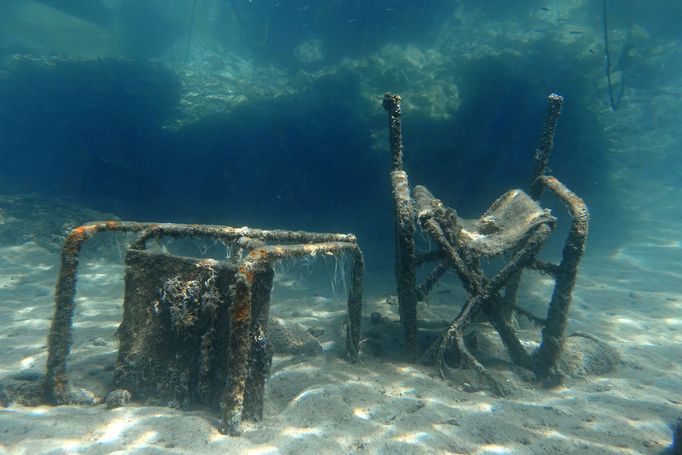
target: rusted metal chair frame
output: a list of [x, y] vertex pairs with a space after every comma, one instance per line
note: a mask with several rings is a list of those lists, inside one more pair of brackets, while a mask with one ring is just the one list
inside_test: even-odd
[[[391, 176], [394, 200], [396, 243], [396, 260], [395, 264], [400, 316], [404, 328], [405, 350], [409, 358], [417, 358], [417, 302], [424, 299], [445, 272], [452, 267], [469, 295], [460, 312], [434, 347], [437, 365], [442, 376], [449, 369], [444, 360], [444, 352], [452, 347], [459, 356], [460, 362], [468, 365], [490, 382], [495, 391], [502, 393], [502, 387], [470, 353], [464, 343], [463, 331], [477, 314], [483, 314], [497, 330], [511, 359], [515, 364], [533, 371], [538, 379], [548, 385], [560, 383], [562, 376], [556, 366], [564, 343], [568, 315], [579, 262], [584, 252], [588, 229], [589, 214], [583, 201], [552, 176], [545, 175], [563, 99], [557, 95], [550, 95], [544, 130], [539, 146], [535, 154], [535, 168], [529, 192], [530, 197], [537, 201], [547, 188], [566, 205], [572, 219], [570, 231], [565, 243], [561, 262], [557, 264], [541, 262], [535, 257], [555, 226], [549, 221], [528, 234], [524, 242], [512, 251], [508, 251], [509, 260], [494, 277], [486, 277], [480, 265], [480, 258], [471, 251], [458, 234], [461, 229], [455, 211], [446, 207], [423, 187], [415, 187], [413, 196], [403, 164], [404, 149], [402, 140], [400, 96], [386, 93], [383, 104], [388, 113], [392, 169]], [[523, 268], [535, 269], [554, 278], [555, 285], [546, 318], [539, 318], [520, 308], [516, 303]], [[509, 322], [514, 310], [524, 314], [543, 327], [541, 345], [534, 353], [528, 354]], [[414, 239], [417, 223], [436, 241], [438, 249], [420, 254], [416, 253]], [[438, 263], [419, 286], [416, 278], [418, 266], [434, 261]]]
[[[49, 335], [47, 369], [43, 387], [45, 401], [52, 404], [66, 404], [73, 402], [66, 365], [72, 342], [72, 332], [79, 254], [86, 240], [103, 231], [138, 232], [138, 236], [131, 245], [131, 249], [144, 250], [149, 239], [162, 236], [181, 237], [208, 237], [235, 244], [244, 249], [245, 255], [239, 261], [230, 314], [228, 357], [230, 369], [221, 404], [221, 431], [233, 435], [240, 434], [240, 425], [244, 412], [245, 391], [261, 398], [259, 402], [254, 403], [246, 416], [262, 416], [262, 390], [267, 372], [260, 377], [247, 382], [252, 340], [266, 332], [269, 309], [269, 301], [253, 305], [251, 291], [260, 280], [264, 280], [276, 260], [320, 254], [341, 254], [345, 252], [352, 254], [351, 280], [347, 303], [347, 317], [346, 344], [349, 361], [357, 361], [360, 338], [361, 306], [364, 269], [364, 258], [353, 234], [331, 234], [216, 226], [107, 221], [92, 223], [73, 229], [65, 241], [61, 255], [61, 266], [55, 292], [55, 311]], [[268, 245], [264, 242], [297, 242], [293, 244]], [[259, 390], [252, 391], [246, 391], [248, 386]]]

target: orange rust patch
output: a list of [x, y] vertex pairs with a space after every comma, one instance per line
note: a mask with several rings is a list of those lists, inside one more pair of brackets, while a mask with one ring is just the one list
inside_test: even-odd
[[255, 275], [253, 271], [249, 270], [246, 266], [242, 265], [239, 269], [239, 274], [240, 272], [244, 276], [246, 281], [249, 285], [253, 284]]
[[72, 236], [81, 236], [85, 234], [85, 233], [89, 231], [89, 226], [80, 226], [78, 227], [73, 229], [71, 233]]
[[242, 296], [236, 303], [235, 310], [233, 314], [233, 317], [235, 321], [243, 322], [247, 320], [250, 316], [250, 306], [246, 304], [245, 299], [246, 298]]
[[252, 250], [249, 254], [250, 257], [254, 258], [263, 259], [267, 258], [268, 254], [266, 249], [264, 248], [257, 248], [259, 249]]
[[247, 320], [250, 315], [249, 308], [245, 305], [238, 307], [234, 314], [234, 317], [236, 321], [243, 322]]
[[83, 226], [73, 229], [67, 238], [64, 246], [67, 251], [76, 250], [80, 248], [80, 244], [86, 240], [86, 236], [89, 231], [86, 226]]
[[121, 223], [117, 221], [107, 221], [106, 223], [105, 221], [105, 226], [109, 229], [114, 230], [118, 229], [120, 227]]

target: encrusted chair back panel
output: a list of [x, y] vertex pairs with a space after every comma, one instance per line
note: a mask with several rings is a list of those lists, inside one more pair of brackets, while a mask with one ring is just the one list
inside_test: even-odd
[[237, 265], [222, 261], [188, 258], [141, 250], [130, 249], [126, 256], [125, 290], [123, 318], [118, 330], [119, 350], [114, 373], [115, 387], [128, 390], [135, 399], [165, 404], [170, 403], [182, 409], [199, 406], [217, 407], [221, 398], [229, 367], [227, 360], [231, 298], [230, 289], [236, 281]]

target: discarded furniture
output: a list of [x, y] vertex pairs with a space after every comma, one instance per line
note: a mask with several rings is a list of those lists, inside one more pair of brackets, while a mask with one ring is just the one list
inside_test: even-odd
[[[563, 98], [557, 95], [550, 95], [543, 136], [535, 155], [535, 169], [528, 194], [517, 188], [503, 195], [477, 220], [462, 220], [453, 209], [447, 207], [422, 186], [411, 189], [403, 165], [400, 96], [387, 93], [382, 104], [388, 112], [392, 169], [391, 176], [394, 200], [396, 243], [396, 274], [400, 316], [403, 326], [407, 355], [414, 359], [417, 355], [417, 302], [425, 298], [447, 269], [454, 269], [468, 295], [460, 312], [433, 348], [441, 376], [449, 368], [444, 359], [445, 350], [453, 350], [460, 364], [471, 367], [497, 391], [502, 393], [502, 387], [470, 352], [464, 342], [463, 332], [475, 317], [486, 318], [497, 331], [513, 363], [534, 372], [538, 379], [549, 385], [557, 383], [562, 379], [556, 363], [564, 343], [568, 312], [579, 262], [583, 254], [588, 230], [588, 212], [584, 202], [555, 178], [545, 174]], [[545, 189], [550, 189], [567, 207], [573, 220], [560, 264], [540, 262], [536, 256], [554, 229], [556, 219], [536, 203]], [[546, 318], [536, 317], [516, 304], [521, 276], [524, 269], [534, 269], [554, 278], [555, 284]], [[514, 312], [522, 313], [542, 327], [542, 342], [535, 353], [527, 353], [510, 322]], [[417, 255], [414, 239], [417, 223], [435, 242], [438, 248]], [[493, 277], [485, 276], [480, 260], [491, 257], [506, 257], [506, 262]], [[417, 267], [432, 262], [437, 264], [421, 284], [417, 284]]]
[[[126, 255], [125, 297], [122, 322], [118, 330], [119, 350], [114, 373], [116, 386], [129, 391], [134, 398], [150, 399], [183, 407], [198, 405], [219, 408], [221, 416], [221, 432], [239, 435], [241, 418], [262, 419], [264, 384], [270, 368], [272, 352], [267, 336], [269, 305], [274, 273], [273, 264], [276, 260], [325, 254], [334, 255], [348, 253], [353, 257], [350, 288], [347, 301], [346, 342], [349, 361], [355, 361], [358, 354], [364, 262], [362, 253], [353, 235], [315, 233], [215, 226], [107, 221], [84, 225], [71, 231], [63, 246], [60, 270], [55, 293], [55, 312], [49, 336], [47, 370], [44, 385], [45, 400], [54, 404], [65, 404], [77, 401], [70, 389], [66, 361], [70, 351], [79, 254], [85, 241], [101, 231], [138, 232]], [[227, 261], [181, 257], [147, 250], [147, 241], [163, 237], [200, 237], [216, 239], [232, 248], [232, 258]]]

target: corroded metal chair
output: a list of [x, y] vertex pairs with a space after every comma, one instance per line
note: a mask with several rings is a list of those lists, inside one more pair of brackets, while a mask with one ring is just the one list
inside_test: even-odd
[[[242, 418], [257, 420], [262, 419], [264, 386], [270, 368], [272, 352], [267, 336], [267, 328], [275, 261], [288, 258], [348, 253], [353, 257], [347, 305], [346, 344], [349, 361], [357, 360], [360, 333], [361, 305], [364, 265], [363, 255], [352, 234], [330, 234], [199, 225], [162, 224], [110, 221], [88, 224], [72, 230], [62, 248], [61, 265], [55, 293], [55, 312], [49, 336], [47, 368], [43, 389], [45, 401], [54, 404], [66, 404], [79, 401], [70, 387], [66, 363], [71, 346], [78, 259], [84, 241], [101, 231], [138, 232], [137, 237], [128, 250], [126, 257], [125, 293], [122, 322], [118, 329], [119, 349], [114, 372], [115, 386], [126, 390], [136, 399], [159, 403], [170, 403], [181, 408], [201, 406], [218, 410], [221, 416], [221, 431], [237, 436]], [[147, 250], [147, 241], [164, 237], [199, 237], [216, 239], [230, 246], [233, 252], [229, 261], [182, 257]]]
[[[562, 102], [559, 95], [550, 95], [543, 135], [535, 156], [536, 164], [529, 194], [517, 188], [504, 194], [478, 219], [466, 220], [459, 217], [454, 210], [445, 206], [423, 186], [410, 187], [407, 174], [403, 168], [400, 97], [389, 93], [384, 96], [384, 108], [388, 111], [392, 170], [391, 175], [394, 199], [396, 242], [396, 272], [400, 316], [404, 329], [406, 353], [411, 358], [417, 358], [417, 302], [423, 300], [446, 271], [452, 268], [460, 280], [468, 296], [459, 313], [432, 349], [441, 375], [449, 369], [443, 354], [452, 348], [460, 363], [472, 368], [492, 385], [493, 389], [502, 393], [502, 387], [469, 351], [464, 341], [463, 332], [475, 317], [483, 316], [496, 329], [513, 363], [534, 372], [537, 378], [547, 384], [555, 384], [561, 381], [561, 373], [556, 367], [565, 339], [567, 317], [579, 262], [584, 251], [588, 228], [588, 212], [584, 202], [553, 177], [545, 175]], [[545, 189], [549, 189], [567, 206], [572, 218], [571, 230], [565, 242], [561, 264], [552, 264], [539, 261], [536, 256], [554, 229], [556, 220], [547, 209], [542, 209], [537, 201]], [[521, 274], [526, 268], [537, 270], [556, 279], [554, 290], [545, 319], [535, 316], [517, 304]], [[543, 327], [541, 345], [533, 354], [526, 351], [510, 322], [514, 312], [522, 313]], [[414, 239], [417, 224], [436, 241], [437, 248], [422, 254], [416, 254]], [[486, 276], [481, 265], [482, 258], [504, 257], [507, 261], [494, 276]], [[435, 261], [436, 265], [421, 284], [416, 284], [417, 267]]]

